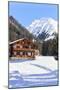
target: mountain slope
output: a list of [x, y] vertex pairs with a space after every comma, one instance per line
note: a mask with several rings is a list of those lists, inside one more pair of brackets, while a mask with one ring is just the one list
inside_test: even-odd
[[45, 40], [52, 39], [56, 36], [54, 36], [56, 32], [57, 34], [57, 21], [51, 18], [40, 18], [42, 19], [35, 20], [32, 22], [33, 23], [26, 28], [31, 32], [29, 33], [31, 33], [37, 37], [41, 40]]
[[14, 17], [10, 16], [9, 19], [9, 41], [13, 41], [17, 39], [23, 38], [27, 38], [32, 39], [33, 37], [33, 36], [25, 27], [18, 23], [18, 22]]

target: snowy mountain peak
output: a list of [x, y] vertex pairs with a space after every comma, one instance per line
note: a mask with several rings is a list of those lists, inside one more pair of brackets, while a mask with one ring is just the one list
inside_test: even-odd
[[29, 33], [33, 33], [36, 37], [40, 37], [39, 38], [44, 40], [45, 39], [49, 38], [52, 39], [50, 38], [55, 36], [53, 36], [55, 32], [56, 34], [58, 30], [57, 29], [57, 21], [51, 18], [40, 18], [42, 19], [37, 19], [32, 22], [31, 25], [30, 25], [26, 28], [31, 32]]

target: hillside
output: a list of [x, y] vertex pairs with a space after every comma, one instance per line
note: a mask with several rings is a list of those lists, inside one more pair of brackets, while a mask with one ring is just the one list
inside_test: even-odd
[[25, 27], [18, 23], [18, 21], [11, 16], [9, 18], [9, 41], [13, 41], [18, 39], [26, 37], [25, 38], [33, 39], [31, 38], [35, 37], [31, 34], [29, 32]]

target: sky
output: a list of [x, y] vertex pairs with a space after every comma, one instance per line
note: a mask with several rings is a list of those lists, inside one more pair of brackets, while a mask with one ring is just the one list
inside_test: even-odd
[[39, 3], [41, 4], [31, 3], [25, 3], [19, 2], [21, 3], [15, 2], [9, 2], [9, 16], [13, 16], [18, 22], [26, 27], [30, 25], [31, 24], [33, 20], [43, 18], [44, 17], [45, 18], [49, 18], [49, 17], [54, 19], [57, 20], [58, 20], [58, 16], [57, 13], [58, 9], [56, 3], [55, 5], [51, 4], [43, 4]]

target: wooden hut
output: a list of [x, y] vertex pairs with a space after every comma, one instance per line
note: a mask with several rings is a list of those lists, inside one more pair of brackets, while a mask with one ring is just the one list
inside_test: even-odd
[[35, 55], [37, 55], [39, 50], [38, 49], [37, 45], [34, 44], [33, 40], [25, 39], [27, 38], [21, 38], [23, 39], [19, 39], [9, 43], [9, 56], [16, 59], [17, 58], [31, 59], [34, 59], [35, 57]]

